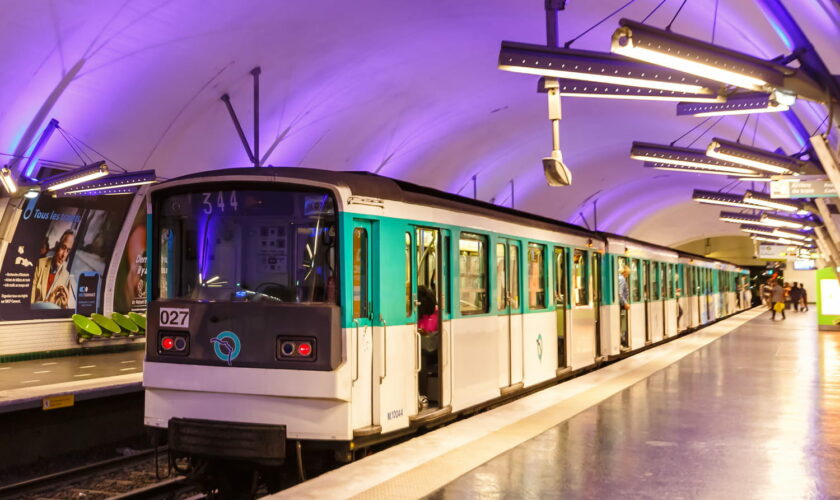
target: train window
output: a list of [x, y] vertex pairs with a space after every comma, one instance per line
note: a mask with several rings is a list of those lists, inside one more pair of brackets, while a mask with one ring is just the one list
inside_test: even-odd
[[652, 262], [648, 268], [651, 275], [650, 277], [651, 295], [651, 300], [660, 300], [660, 282], [659, 280], [661, 264], [656, 262]]
[[515, 242], [509, 246], [509, 274], [510, 278], [509, 287], [510, 306], [512, 310], [518, 310], [520, 306], [519, 254], [519, 248]]
[[353, 234], [353, 318], [365, 318], [369, 316], [368, 311], [368, 280], [367, 231], [363, 228], [355, 228]]
[[507, 296], [506, 269], [505, 264], [507, 257], [507, 247], [505, 243], [496, 243], [496, 250], [496, 302], [498, 310], [503, 310], [507, 308]]
[[546, 307], [545, 300], [545, 287], [546, 283], [545, 260], [545, 246], [533, 243], [528, 243], [528, 276], [529, 298], [529, 309], [541, 309]]
[[575, 250], [573, 257], [573, 281], [575, 305], [580, 306], [589, 304], [588, 275], [588, 259], [585, 251], [581, 250]]
[[405, 263], [406, 299], [405, 303], [406, 307], [406, 316], [409, 317], [412, 315], [413, 309], [412, 282], [411, 257], [412, 259], [412, 242], [410, 232], [405, 232]]
[[640, 273], [639, 259], [630, 259], [631, 273], [631, 280], [630, 289], [632, 296], [632, 301], [635, 302], [641, 301]]
[[667, 278], [668, 296], [667, 298], [671, 299], [675, 298], [675, 271], [674, 264], [667, 264]]
[[162, 196], [154, 211], [160, 232], [156, 238], [163, 256], [155, 275], [160, 297], [199, 300], [231, 300], [277, 302], [336, 302], [337, 228], [333, 196], [329, 192], [317, 190], [297, 191], [285, 189], [246, 189], [203, 192], [184, 192]]
[[566, 287], [565, 278], [566, 280], [565, 259], [564, 249], [560, 247], [555, 247], [554, 252], [554, 296], [555, 305], [559, 308], [563, 307], [564, 308], [567, 303], [565, 291]]
[[462, 233], [459, 242], [460, 309], [462, 314], [477, 314], [487, 312], [487, 240], [485, 236], [467, 233]]
[[[627, 279], [625, 279], [622, 273], [625, 268], [630, 269], [629, 259], [625, 257], [620, 257], [617, 259], [616, 298], [617, 303], [621, 304], [622, 300], [629, 303], [631, 298], [630, 288], [630, 284]], [[626, 295], [623, 300], [621, 296], [623, 292]], [[624, 284], [625, 290], [622, 291], [622, 281]]]

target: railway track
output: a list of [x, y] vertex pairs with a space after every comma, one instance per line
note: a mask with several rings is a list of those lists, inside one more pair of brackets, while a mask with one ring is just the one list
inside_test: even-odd
[[[0, 500], [11, 499], [20, 499], [59, 500], [84, 498], [88, 500], [111, 498], [140, 499], [176, 499], [190, 498], [189, 493], [195, 493], [184, 477], [178, 476], [160, 481], [154, 468], [162, 464], [156, 464], [154, 450], [145, 450], [133, 455], [109, 459], [0, 487]], [[196, 499], [205, 497], [193, 495]]]

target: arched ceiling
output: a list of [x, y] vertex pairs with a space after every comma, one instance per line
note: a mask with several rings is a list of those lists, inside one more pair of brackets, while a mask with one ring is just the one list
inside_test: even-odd
[[[572, 187], [550, 188], [544, 183], [540, 158], [549, 154], [551, 142], [545, 95], [535, 93], [537, 77], [499, 71], [496, 67], [500, 40], [545, 43], [544, 0], [428, 1], [359, 0], [314, 2], [266, 0], [3, 0], [0, 18], [0, 153], [7, 155], [24, 150], [51, 117], [60, 120], [61, 127], [116, 164], [130, 170], [153, 168], [163, 177], [249, 164], [220, 96], [229, 93], [250, 139], [252, 132], [251, 68], [261, 66], [261, 152], [277, 141], [268, 164], [343, 170], [366, 170], [454, 192], [471, 193], [470, 177], [477, 175], [479, 198], [509, 204], [510, 181], [514, 180], [516, 207], [572, 222], [593, 221], [593, 200], [597, 199], [598, 227], [669, 245], [711, 235], [738, 234], [738, 227], [717, 222], [717, 209], [689, 203], [692, 188], [721, 189], [730, 178], [648, 170], [628, 157], [632, 140], [668, 143], [698, 123], [698, 118], [676, 116], [674, 103], [564, 98], [560, 145], [574, 176]], [[790, 52], [755, 0], [720, 0], [715, 42], [765, 59]], [[833, 73], [840, 73], [840, 9], [837, 0], [785, 0]], [[570, 0], [560, 16], [561, 41], [572, 38], [626, 2]], [[711, 35], [714, 1], [689, 0], [672, 28], [677, 32], [708, 41]], [[579, 40], [572, 47], [606, 51], [619, 17], [642, 19], [660, 0], [639, 0]], [[780, 116], [763, 115], [754, 138], [757, 146], [794, 152], [801, 147], [787, 122]], [[54, 135], [41, 157], [76, 164], [81, 162], [60, 135]], [[729, 116], [696, 143], [704, 148], [712, 135], [735, 138], [745, 118]], [[807, 128], [814, 130], [826, 114], [822, 106], [800, 101], [794, 107]], [[647, 22], [661, 27], [667, 24], [681, 2], [669, 0]], [[753, 121], [744, 133], [752, 141]], [[687, 146], [696, 133], [677, 143]]]

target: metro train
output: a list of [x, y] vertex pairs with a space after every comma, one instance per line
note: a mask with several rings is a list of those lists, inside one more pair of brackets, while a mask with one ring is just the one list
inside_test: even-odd
[[211, 171], [165, 181], [152, 189], [148, 204], [150, 231], [148, 338], [144, 369], [145, 425], [167, 435], [171, 455], [188, 459], [194, 469], [251, 463], [262, 474], [296, 458], [302, 470], [301, 451], [326, 450], [345, 462], [374, 445], [487, 408], [748, 308], [747, 271], [734, 265], [446, 193], [368, 173], [268, 167]]

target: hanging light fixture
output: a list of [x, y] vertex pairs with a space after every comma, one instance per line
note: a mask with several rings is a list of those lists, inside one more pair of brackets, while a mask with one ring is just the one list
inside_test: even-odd
[[750, 167], [759, 170], [779, 174], [800, 173], [805, 163], [797, 159], [739, 143], [718, 138], [713, 138], [706, 151], [707, 156]]
[[7, 166], [5, 166], [0, 169], [0, 181], [5, 189], [9, 194], [13, 194], [17, 192], [17, 186], [13, 178], [11, 170]]
[[733, 94], [726, 97], [725, 101], [717, 102], [697, 102], [685, 101], [677, 104], [677, 116], [689, 115], [700, 117], [723, 115], [747, 114], [786, 111], [793, 105], [796, 99], [795, 95], [779, 91], [775, 91], [771, 93], [750, 92]]
[[137, 187], [129, 186], [131, 187], [121, 187], [106, 189], [77, 192], [61, 191], [53, 193], [53, 196], [57, 198], [68, 198], [111, 195], [132, 195], [139, 191]]
[[57, 191], [102, 177], [108, 175], [109, 171], [108, 167], [103, 160], [92, 164], [81, 167], [75, 170], [66, 172], [44, 179], [40, 183], [47, 191]]
[[745, 201], [742, 195], [731, 194], [718, 192], [695, 189], [693, 192], [693, 200], [701, 203], [718, 205], [731, 206], [740, 208], [757, 209], [762, 210], [766, 208], [759, 205], [752, 204]]
[[[559, 95], [567, 97], [581, 97], [665, 101], [674, 101], [690, 103], [712, 103], [723, 101], [723, 97], [715, 94], [690, 93], [667, 90], [585, 81], [566, 79], [554, 79], [558, 84]], [[538, 92], [546, 92], [545, 77], [539, 79]]]
[[735, 212], [721, 211], [719, 217], [721, 221], [742, 224], [757, 224], [761, 222], [761, 215], [753, 215]]
[[65, 191], [65, 194], [75, 194], [93, 191], [99, 191], [111, 189], [128, 187], [154, 183], [156, 180], [156, 175], [154, 170], [145, 170], [141, 171], [110, 175], [101, 180], [90, 182], [75, 186]]
[[802, 241], [811, 241], [814, 239], [809, 235], [784, 229], [776, 228], [774, 231], [774, 236], [786, 238], [794, 239]]
[[773, 199], [768, 195], [751, 190], [747, 190], [743, 196], [743, 201], [752, 205], [756, 205], [765, 209], [778, 210], [788, 212], [797, 212], [802, 210], [802, 205], [794, 201], [788, 200]]
[[[659, 170], [683, 172], [703, 174], [720, 175], [732, 177], [732, 172], [712, 169], [700, 168], [688, 165], [678, 165], [646, 161], [643, 165], [645, 167]], [[744, 179], [756, 179], [759, 177], [746, 177]]]
[[708, 157], [703, 150], [656, 144], [634, 141], [631, 150], [631, 159], [674, 165], [681, 165], [738, 175], [756, 175], [755, 171], [730, 162]]
[[503, 41], [499, 55], [498, 67], [502, 70], [548, 77], [654, 89], [692, 94], [705, 94], [717, 97], [718, 85], [706, 78], [687, 75], [678, 71], [638, 62], [624, 57], [597, 52]]
[[740, 226], [741, 231], [753, 234], [768, 236], [774, 236], [775, 229], [761, 226], [757, 225], [744, 224]]
[[782, 86], [785, 74], [792, 73], [790, 69], [752, 56], [724, 48], [695, 39], [626, 19], [621, 19], [619, 27], [612, 36], [611, 50], [615, 53], [660, 66], [735, 86], [757, 91], [769, 91]]
[[763, 214], [761, 219], [762, 223], [776, 227], [783, 227], [797, 229], [802, 229], [811, 230], [819, 224], [816, 223], [808, 219], [800, 218], [788, 217], [772, 214]]
[[752, 237], [752, 239], [760, 241], [768, 242], [778, 244], [794, 246], [804, 246], [807, 244], [801, 241], [781, 238], [777, 238], [757, 235]]

